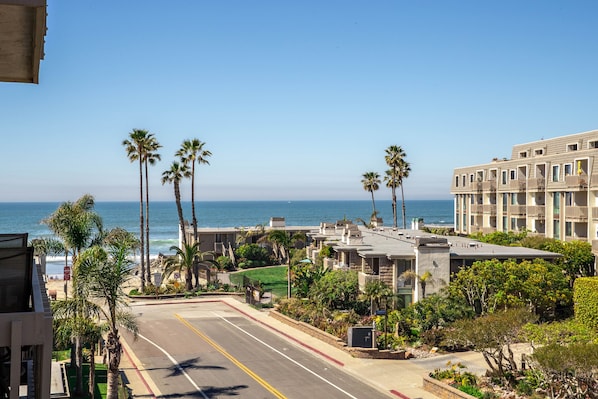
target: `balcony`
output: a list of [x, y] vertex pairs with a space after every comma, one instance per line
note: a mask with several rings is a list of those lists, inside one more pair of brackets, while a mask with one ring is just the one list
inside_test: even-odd
[[366, 285], [370, 282], [375, 281], [379, 281], [381, 276], [377, 275], [368, 274], [361, 272], [358, 273], [358, 278], [359, 290], [364, 293]]
[[497, 231], [496, 227], [483, 227], [482, 229], [482, 233], [485, 234], [489, 234], [493, 233]]
[[569, 176], [565, 176], [565, 183], [568, 188], [578, 188], [582, 189], [588, 187], [588, 176], [585, 174], [575, 176], [571, 175]]
[[496, 182], [494, 181], [486, 181], [482, 183], [482, 187], [483, 191], [490, 192], [495, 192], [496, 190]]
[[545, 217], [545, 205], [536, 205], [532, 206], [527, 207], [527, 216], [539, 219], [544, 219]]
[[565, 209], [565, 220], [587, 221], [589, 210], [588, 212], [588, 207], [570, 206], [566, 206]]
[[522, 179], [517, 179], [519, 180], [511, 180], [509, 183], [509, 187], [511, 190], [520, 191], [525, 191], [526, 189], [526, 181]]
[[472, 204], [471, 207], [471, 213], [473, 213], [478, 214], [483, 212], [483, 207], [485, 207], [481, 204]]
[[511, 205], [509, 208], [510, 214], [515, 215], [526, 215], [526, 206], [524, 205]]
[[482, 206], [482, 210], [484, 214], [495, 214], [497, 213], [497, 209], [496, 204], [486, 204]]
[[528, 181], [528, 189], [531, 191], [544, 191], [546, 186], [546, 179], [544, 178], [530, 178]]

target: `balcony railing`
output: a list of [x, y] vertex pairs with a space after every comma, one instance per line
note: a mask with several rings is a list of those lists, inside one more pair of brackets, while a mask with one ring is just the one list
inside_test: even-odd
[[513, 190], [524, 191], [526, 190], [526, 181], [522, 179], [517, 179], [519, 180], [511, 180], [509, 184], [509, 188]]
[[497, 213], [497, 209], [496, 204], [487, 204], [483, 205], [483, 213], [488, 214], [495, 214]]
[[364, 291], [366, 286], [369, 282], [376, 281], [380, 280], [380, 276], [378, 275], [367, 274], [359, 271], [358, 276], [358, 280], [359, 288], [362, 292]]
[[546, 186], [546, 179], [544, 178], [531, 178], [529, 179], [528, 180], [528, 188], [529, 190], [538, 191], [544, 191]]
[[471, 207], [471, 213], [482, 213], [483, 211], [483, 207], [485, 207], [481, 204], [472, 204]]
[[510, 213], [513, 215], [525, 215], [526, 213], [526, 206], [524, 205], [511, 205], [509, 208]]
[[580, 175], [575, 175], [565, 176], [565, 182], [567, 187], [571, 188], [576, 187], [583, 188], [587, 188], [588, 186], [588, 177], [585, 173]]
[[486, 227], [482, 228], [482, 233], [484, 234], [488, 234], [493, 233], [497, 231], [496, 227]]
[[588, 207], [570, 206], [566, 206], [565, 209], [565, 219], [573, 219], [578, 220], [587, 221], [589, 210], [588, 212]]
[[534, 205], [532, 206], [528, 206], [527, 211], [527, 215], [531, 217], [542, 219], [546, 218], [545, 217], [545, 205]]
[[484, 191], [489, 191], [493, 192], [496, 191], [496, 182], [494, 181], [486, 181], [482, 183], [483, 192]]

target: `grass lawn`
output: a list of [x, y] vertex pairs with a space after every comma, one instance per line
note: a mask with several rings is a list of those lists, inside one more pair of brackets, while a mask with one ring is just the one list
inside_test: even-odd
[[[94, 394], [95, 392], [95, 398], [105, 398], [107, 390], [107, 370], [106, 365], [102, 364], [96, 364], [95, 387]], [[72, 395], [75, 387], [76, 381], [75, 369], [70, 367], [67, 363], [66, 368], [69, 387]], [[83, 364], [83, 383], [84, 391], [87, 390], [88, 384], [89, 368], [89, 364]], [[83, 399], [91, 397], [89, 395], [78, 397]]]
[[242, 285], [242, 277], [243, 275], [253, 280], [259, 280], [266, 291], [272, 291], [273, 295], [277, 297], [287, 297], [287, 266], [283, 265], [283, 266], [256, 268], [231, 274], [231, 281], [236, 284]]

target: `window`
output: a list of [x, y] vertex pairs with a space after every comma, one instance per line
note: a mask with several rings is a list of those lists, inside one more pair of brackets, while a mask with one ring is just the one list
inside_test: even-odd
[[565, 222], [565, 236], [569, 237], [572, 236], [572, 223], [570, 222]]
[[559, 192], [555, 192], [554, 194], [553, 192], [553, 205], [554, 213], [555, 215], [559, 214], [560, 206], [560, 194]]
[[511, 198], [511, 205], [517, 205], [517, 196], [513, 193], [510, 194]]
[[511, 170], [510, 173], [510, 178], [511, 180], [515, 180], [516, 178], [516, 172], [515, 170]]
[[466, 175], [462, 175], [462, 185], [465, 186], [466, 182]]
[[598, 149], [598, 140], [594, 140], [596, 141], [589, 141], [588, 144], [588, 148], [591, 149]]
[[572, 175], [572, 164], [565, 164], [564, 167], [564, 174], [565, 176], [569, 176]]
[[472, 174], [470, 174], [470, 180], [469, 178], [471, 184], [472, 182], [473, 184], [474, 179], [474, 175]]
[[565, 195], [565, 206], [572, 206], [573, 204], [573, 193], [571, 192], [566, 192]]
[[[503, 193], [502, 196], [502, 208], [503, 212], [507, 212], [508, 206], [508, 193]], [[506, 228], [506, 223], [504, 224], [505, 228]]]
[[536, 156], [540, 156], [544, 154], [544, 150], [542, 149], [536, 149], [535, 148], [534, 153]]
[[558, 239], [560, 239], [560, 221], [558, 220], [554, 220], [553, 223], [553, 238]]
[[501, 184], [503, 184], [503, 185], [507, 184], [507, 172], [505, 169], [503, 172], [502, 170], [501, 177]]
[[578, 149], [578, 147], [577, 143], [573, 143], [575, 144], [568, 144], [567, 147], [567, 151], [577, 151]]
[[559, 180], [559, 165], [553, 165], [552, 168], [552, 181], [554, 182], [558, 182]]
[[511, 230], [515, 231], [517, 226], [517, 219], [515, 218], [511, 218]]
[[455, 176], [455, 187], [459, 187], [459, 177], [457, 176]]
[[527, 158], [527, 151], [524, 151], [522, 152], [519, 153], [519, 158]]

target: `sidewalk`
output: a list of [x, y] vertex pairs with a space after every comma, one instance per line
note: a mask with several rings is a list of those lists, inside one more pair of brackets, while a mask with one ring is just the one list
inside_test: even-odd
[[[354, 358], [343, 350], [332, 346], [275, 319], [269, 316], [267, 310], [258, 310], [234, 298], [221, 296], [220, 301], [259, 324], [285, 338], [295, 345], [300, 346], [329, 362], [333, 366], [338, 367], [391, 397], [406, 399], [436, 399], [438, 397], [422, 389], [422, 377], [437, 368], [445, 368], [448, 361], [455, 363], [460, 362], [467, 367], [467, 371], [475, 373], [483, 373], [487, 367], [480, 353], [466, 352], [447, 355], [440, 355], [423, 359], [397, 360], [369, 359], [362, 359]], [[132, 390], [132, 398], [154, 398], [159, 395], [155, 386], [144, 371], [128, 346], [123, 342], [124, 352], [122, 357], [121, 366], [125, 381]], [[193, 302], [202, 301], [197, 299]]]

